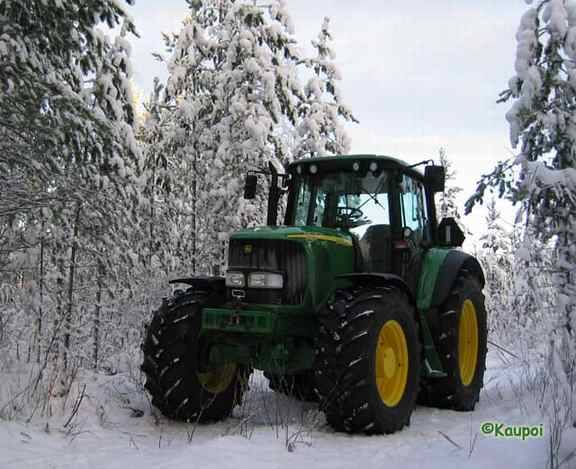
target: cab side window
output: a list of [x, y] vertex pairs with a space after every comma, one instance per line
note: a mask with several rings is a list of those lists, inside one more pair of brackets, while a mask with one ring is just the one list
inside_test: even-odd
[[423, 185], [418, 181], [406, 175], [403, 175], [400, 189], [401, 199], [401, 210], [403, 227], [409, 228], [414, 232], [415, 236], [418, 240], [428, 239], [428, 223], [425, 204]]

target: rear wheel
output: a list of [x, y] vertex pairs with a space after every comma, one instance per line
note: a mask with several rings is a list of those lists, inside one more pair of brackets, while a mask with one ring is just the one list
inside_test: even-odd
[[206, 295], [184, 294], [174, 298], [165, 304], [155, 313], [149, 326], [143, 346], [144, 358], [142, 369], [146, 376], [146, 387], [152, 398], [152, 403], [167, 417], [178, 420], [202, 422], [220, 420], [228, 416], [236, 404], [240, 403], [243, 394], [247, 387], [248, 370], [244, 367], [231, 362], [220, 367], [206, 367], [203, 358], [207, 355], [201, 334], [201, 309], [211, 300]]
[[448, 299], [440, 312], [439, 327], [433, 334], [447, 378], [427, 379], [423, 384], [419, 401], [427, 405], [464, 411], [472, 411], [478, 401], [483, 382], [487, 349], [487, 321], [483, 295], [477, 279], [464, 271], [457, 279]]
[[317, 342], [316, 384], [322, 408], [326, 414], [328, 423], [337, 430], [353, 433], [392, 433], [409, 424], [418, 388], [420, 368], [420, 349], [413, 307], [404, 293], [395, 287], [383, 287], [337, 292], [335, 303], [329, 304], [320, 317], [322, 324]]

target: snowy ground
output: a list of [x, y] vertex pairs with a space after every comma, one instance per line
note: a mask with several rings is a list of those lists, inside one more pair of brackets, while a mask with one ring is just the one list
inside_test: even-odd
[[[495, 420], [510, 424], [534, 424], [542, 421], [535, 412], [530, 417], [530, 399], [514, 383], [519, 375], [519, 368], [505, 363], [494, 353], [490, 353], [485, 388], [475, 413], [463, 413], [419, 407], [415, 410], [410, 427], [399, 433], [387, 436], [352, 436], [335, 433], [325, 426], [323, 418], [312, 404], [305, 404], [269, 391], [266, 380], [260, 375], [255, 376], [243, 407], [235, 410], [234, 417], [218, 424], [197, 426], [175, 423], [153, 415], [140, 390], [123, 375], [109, 376], [99, 375], [81, 376], [78, 382], [87, 384], [86, 393], [77, 416], [64, 431], [63, 425], [67, 419], [35, 420], [31, 423], [0, 422], [0, 469], [69, 468], [148, 468], [267, 469], [296, 467], [333, 469], [342, 468], [449, 468], [464, 467], [497, 469], [502, 468], [546, 468], [547, 439], [507, 440], [480, 435], [480, 422]], [[567, 453], [576, 446], [576, 429], [565, 435], [563, 452]], [[573, 467], [573, 459], [563, 467]]]

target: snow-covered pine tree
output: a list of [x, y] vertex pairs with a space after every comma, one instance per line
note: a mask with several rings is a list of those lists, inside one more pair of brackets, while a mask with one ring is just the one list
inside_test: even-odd
[[440, 163], [445, 169], [446, 181], [445, 190], [437, 195], [438, 220], [448, 217], [452, 217], [459, 221], [461, 220], [460, 210], [458, 209], [457, 196], [463, 189], [455, 184], [456, 173], [444, 147], [439, 149], [439, 157]]
[[[487, 186], [498, 187], [501, 194], [508, 194], [516, 202], [521, 202], [526, 222], [540, 240], [554, 245], [556, 252], [556, 285], [558, 301], [550, 326], [551, 336], [556, 343], [564, 343], [570, 351], [568, 362], [574, 363], [576, 353], [576, 121], [576, 5], [566, 0], [538, 0], [523, 14], [516, 37], [518, 43], [515, 64], [515, 74], [509, 82], [509, 88], [501, 94], [501, 101], [514, 100], [506, 116], [510, 126], [511, 145], [521, 151], [513, 161], [499, 164], [492, 173], [481, 180], [476, 193], [467, 203], [468, 210], [480, 200]], [[520, 177], [515, 181], [510, 168], [518, 168]]]
[[496, 199], [492, 198], [487, 202], [486, 231], [480, 237], [481, 246], [478, 256], [483, 265], [486, 279], [485, 293], [487, 297], [487, 309], [490, 313], [489, 324], [490, 331], [500, 337], [510, 340], [510, 334], [514, 329], [510, 327], [518, 323], [518, 317], [512, 309], [511, 305], [514, 299], [514, 285], [513, 250], [511, 234], [504, 228], [500, 213], [496, 208]]
[[343, 124], [347, 122], [358, 122], [349, 109], [343, 102], [337, 82], [341, 80], [341, 75], [334, 61], [335, 55], [331, 44], [332, 36], [329, 30], [329, 18], [325, 17], [317, 39], [311, 42], [316, 52], [316, 56], [305, 61], [312, 74], [305, 87], [306, 100], [300, 108], [299, 143], [295, 151], [295, 159], [307, 156], [342, 155], [350, 152], [350, 141]]

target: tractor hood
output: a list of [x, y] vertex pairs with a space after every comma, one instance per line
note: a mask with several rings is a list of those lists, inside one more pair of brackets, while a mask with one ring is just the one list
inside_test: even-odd
[[307, 241], [319, 241], [323, 243], [333, 243], [340, 246], [352, 247], [352, 238], [349, 232], [339, 229], [333, 229], [310, 226], [293, 227], [291, 226], [264, 226], [240, 230], [233, 233], [230, 237], [231, 240], [248, 240], [267, 239], [284, 240]]
[[[352, 236], [344, 230], [305, 226], [296, 227], [288, 226], [267, 226], [241, 230], [232, 234], [230, 238], [230, 265], [236, 266], [253, 262], [259, 263], [273, 260], [275, 268], [286, 273], [289, 285], [297, 284], [305, 292], [304, 309], [318, 311], [326, 301], [334, 289], [348, 286], [347, 281], [337, 279], [338, 275], [348, 273], [354, 270], [354, 263]], [[246, 257], [238, 247], [248, 243], [255, 249], [277, 249], [277, 255], [259, 255]]]

